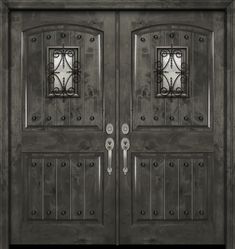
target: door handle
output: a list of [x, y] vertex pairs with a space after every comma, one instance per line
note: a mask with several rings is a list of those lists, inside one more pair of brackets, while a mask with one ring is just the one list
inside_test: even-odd
[[128, 138], [123, 138], [121, 141], [121, 147], [123, 151], [123, 172], [125, 176], [128, 172], [127, 161], [127, 151], [129, 150], [130, 146], [130, 142]]
[[110, 176], [112, 172], [112, 151], [114, 147], [114, 140], [111, 138], [107, 138], [105, 144], [105, 146], [108, 152], [108, 164], [107, 171]]

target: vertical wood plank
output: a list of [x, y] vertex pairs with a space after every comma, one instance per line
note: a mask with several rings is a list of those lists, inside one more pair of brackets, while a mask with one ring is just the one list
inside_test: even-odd
[[178, 219], [178, 165], [178, 160], [173, 158], [171, 159], [166, 159], [165, 162], [165, 219]]
[[179, 175], [180, 173], [179, 180], [180, 180], [179, 183], [180, 184], [179, 189], [179, 215], [180, 219], [191, 219], [192, 217], [192, 212], [191, 208], [192, 200], [192, 169], [191, 160], [188, 158], [184, 159], [180, 159], [179, 164]]
[[97, 126], [97, 124], [100, 129], [102, 126], [102, 119], [103, 121], [102, 112], [102, 89], [101, 85], [102, 81], [102, 67], [101, 63], [102, 63], [101, 57], [102, 53], [101, 51], [102, 45], [102, 40], [101, 35], [95, 35], [87, 34], [84, 41], [85, 49], [84, 48], [85, 57], [84, 70], [85, 68], [84, 77], [84, 99], [85, 121], [86, 125], [93, 126]]
[[33, 158], [29, 163], [28, 168], [29, 178], [28, 191], [29, 211], [29, 218], [32, 219], [42, 219], [42, 167], [43, 167], [42, 163], [42, 159]]
[[44, 161], [44, 219], [55, 219], [56, 217], [56, 160], [53, 158], [46, 158]]
[[158, 159], [153, 159], [152, 158], [150, 167], [152, 167], [152, 171], [151, 182], [152, 180], [151, 187], [151, 194], [152, 198], [151, 203], [151, 215], [152, 219], [163, 219], [164, 217], [164, 159], [162, 158], [156, 158]]
[[202, 159], [194, 159], [194, 166], [193, 164], [194, 170], [194, 214], [193, 218], [196, 219], [206, 219], [207, 217], [207, 201], [208, 195], [207, 176], [207, 166], [208, 166], [206, 161]]
[[85, 219], [89, 219], [96, 220], [100, 218], [99, 216], [100, 214], [100, 209], [99, 205], [101, 204], [100, 193], [101, 179], [99, 176], [99, 171], [101, 170], [98, 168], [102, 166], [99, 164], [98, 160], [94, 158], [90, 159], [86, 159], [85, 162], [85, 176], [84, 174], [85, 182]]
[[135, 117], [137, 126], [143, 126], [150, 125], [152, 121], [151, 104], [151, 71], [152, 67], [151, 62], [151, 45], [150, 47], [151, 41], [150, 34], [134, 35], [135, 42], [134, 47], [135, 45], [134, 55], [136, 63], [135, 62], [134, 77], [134, 85], [135, 83], [134, 89], [135, 107], [136, 113]]
[[52, 47], [57, 45], [56, 42], [56, 32], [54, 31], [49, 31], [43, 33], [44, 42], [42, 43], [44, 44], [43, 51], [44, 55], [43, 64], [44, 65], [43, 68], [45, 71], [45, 73], [43, 73], [44, 77], [44, 81], [43, 79], [44, 84], [44, 97], [43, 95], [42, 98], [44, 101], [44, 114], [45, 112], [44, 122], [45, 126], [52, 126], [56, 125], [56, 99], [53, 97], [46, 97], [45, 95], [47, 95], [48, 82], [47, 73], [49, 60], [47, 52], [47, 48], [51, 46]]
[[193, 124], [201, 126], [204, 125], [204, 126], [208, 124], [208, 83], [209, 85], [208, 76], [208, 59], [209, 57], [208, 36], [197, 34], [193, 34], [194, 53], [193, 56], [194, 61], [193, 66], [192, 72], [194, 81], [192, 86], [193, 88], [193, 108], [194, 106], [193, 115]]
[[72, 203], [71, 209], [72, 215], [72, 219], [84, 219], [84, 189], [84, 175], [85, 163], [84, 159], [80, 158], [73, 158], [71, 161], [72, 174], [71, 185], [71, 195]]
[[58, 204], [57, 213], [57, 218], [60, 219], [70, 219], [70, 197], [71, 199], [70, 192], [70, 169], [71, 171], [69, 160], [64, 158], [65, 159], [57, 159], [57, 206]]
[[42, 72], [43, 68], [43, 59], [42, 55], [43, 47], [43, 36], [40, 32], [39, 34], [35, 34], [28, 36], [26, 41], [27, 47], [27, 57], [26, 59], [27, 63], [30, 63], [30, 70], [24, 69], [27, 70], [27, 80], [24, 81], [25, 86], [23, 87], [27, 88], [27, 103], [26, 107], [27, 117], [27, 122], [26, 126], [34, 126], [43, 125], [44, 116], [43, 109], [43, 103], [42, 99], [43, 93], [43, 76]]
[[189, 74], [187, 78], [187, 82], [189, 91], [189, 97], [179, 99], [179, 125], [182, 126], [187, 126], [192, 124], [192, 96], [192, 89], [194, 82], [192, 78], [192, 76], [191, 69], [192, 71], [194, 67], [193, 65], [193, 61], [192, 57], [193, 51], [192, 41], [193, 37], [192, 38], [192, 33], [188, 31], [180, 31], [179, 34], [180, 46], [188, 48], [187, 49], [187, 69], [189, 70]]
[[135, 173], [135, 188], [134, 186], [135, 194], [135, 201], [134, 199], [135, 209], [134, 209], [136, 220], [149, 220], [150, 218], [150, 211], [151, 207], [150, 202], [150, 159], [138, 158], [136, 162]]

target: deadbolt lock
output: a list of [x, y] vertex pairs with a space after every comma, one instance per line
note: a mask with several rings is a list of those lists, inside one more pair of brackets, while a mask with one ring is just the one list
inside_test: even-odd
[[106, 133], [110, 135], [111, 134], [113, 133], [114, 129], [112, 124], [110, 123], [106, 125]]
[[126, 123], [125, 122], [122, 126], [122, 133], [126, 135], [127, 134], [129, 133], [129, 125]]

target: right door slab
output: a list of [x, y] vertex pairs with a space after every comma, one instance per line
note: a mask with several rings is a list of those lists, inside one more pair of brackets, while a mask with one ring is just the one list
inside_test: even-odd
[[224, 13], [218, 11], [214, 12], [190, 11], [186, 12], [166, 11], [148, 11], [144, 12], [122, 12], [120, 18], [120, 125], [127, 123], [131, 127], [128, 134], [121, 133], [121, 138], [129, 138], [129, 147], [120, 150], [120, 161], [122, 166], [120, 170], [120, 242], [126, 244], [138, 243], [157, 244], [224, 244], [224, 171], [225, 167], [224, 152], [224, 45]]

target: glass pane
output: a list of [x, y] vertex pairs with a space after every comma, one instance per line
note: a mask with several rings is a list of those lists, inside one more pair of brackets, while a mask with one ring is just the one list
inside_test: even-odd
[[182, 96], [184, 97], [188, 95], [187, 71], [186, 69], [187, 53], [187, 48], [175, 48], [171, 47], [169, 48], [158, 48], [158, 54], [157, 52], [158, 57], [157, 66], [157, 85], [158, 83], [157, 92], [157, 96], [162, 97], [173, 97]]
[[49, 67], [48, 74], [48, 96], [63, 97], [74, 97], [78, 96], [78, 82], [80, 79], [80, 64], [77, 60], [78, 56], [78, 48], [68, 48], [64, 47], [62, 48], [49, 48], [49, 56], [48, 61], [49, 59], [48, 69]]
[[71, 53], [71, 57], [69, 54], [65, 53], [66, 54], [59, 53], [59, 51], [55, 51], [53, 55], [54, 59], [54, 70], [57, 77], [55, 78], [54, 87], [57, 88], [61, 89], [64, 85], [67, 91], [71, 86], [72, 88], [72, 70], [73, 58], [72, 54], [74, 53]]

